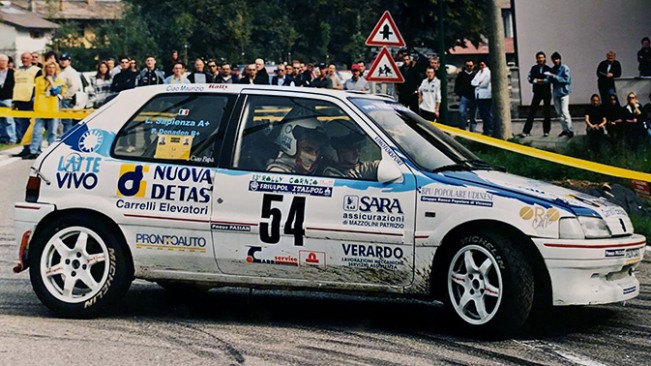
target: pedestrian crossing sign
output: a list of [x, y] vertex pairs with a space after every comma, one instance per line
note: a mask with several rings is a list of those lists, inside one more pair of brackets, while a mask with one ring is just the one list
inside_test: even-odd
[[368, 72], [366, 80], [370, 82], [381, 82], [400, 83], [404, 83], [404, 78], [389, 51], [386, 47], [383, 47], [381, 51], [375, 59]]

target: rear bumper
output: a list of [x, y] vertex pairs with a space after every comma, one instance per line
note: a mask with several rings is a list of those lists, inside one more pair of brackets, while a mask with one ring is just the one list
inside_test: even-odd
[[553, 305], [575, 305], [604, 304], [624, 301], [637, 297], [640, 291], [640, 284], [634, 273], [644, 256], [646, 245], [646, 238], [641, 235], [636, 234], [627, 237], [592, 240], [573, 240], [533, 239], [543, 256], [551, 278]]
[[16, 274], [28, 268], [28, 253], [29, 245], [32, 239], [38, 223], [47, 215], [56, 210], [56, 207], [51, 204], [33, 203], [22, 202], [14, 204], [14, 217], [15, 237], [19, 247], [18, 262], [13, 270]]

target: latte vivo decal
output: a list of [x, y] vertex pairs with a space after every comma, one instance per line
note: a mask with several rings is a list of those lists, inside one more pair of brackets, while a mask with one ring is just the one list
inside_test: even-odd
[[400, 229], [404, 229], [404, 214], [400, 204], [400, 201], [396, 198], [349, 195], [345, 195], [343, 205], [342, 224], [346, 225], [385, 228]]
[[83, 156], [78, 153], [72, 153], [66, 156], [60, 156], [57, 166], [56, 180], [59, 188], [72, 190], [79, 189], [93, 190], [98, 185], [98, 173], [100, 173], [100, 167], [101, 157], [91, 156]]
[[418, 189], [421, 196], [421, 201], [426, 202], [440, 203], [488, 207], [493, 207], [493, 194], [483, 191], [475, 191], [466, 189], [446, 188], [439, 188], [423, 187]]
[[[210, 174], [210, 170], [192, 167], [171, 166], [163, 165], [156, 166], [152, 169], [148, 166], [133, 164], [122, 164], [117, 182], [117, 197], [127, 197], [116, 201], [116, 207], [122, 209], [133, 209], [143, 211], [152, 211], [187, 214], [202, 215], [207, 215], [211, 194], [212, 178]], [[136, 201], [126, 198], [147, 199], [150, 201]], [[153, 175], [148, 174], [153, 170]]]
[[560, 212], [555, 208], [550, 208], [546, 209], [539, 206], [536, 205], [532, 206], [525, 206], [520, 209], [519, 214], [522, 219], [526, 221], [531, 221], [533, 229], [544, 229], [548, 227], [553, 223], [558, 221], [560, 218]]
[[348, 267], [367, 269], [383, 269], [396, 270], [405, 265], [403, 260], [404, 256], [404, 252], [402, 248], [398, 246], [363, 244], [347, 244], [342, 244], [343, 255], [341, 259]]

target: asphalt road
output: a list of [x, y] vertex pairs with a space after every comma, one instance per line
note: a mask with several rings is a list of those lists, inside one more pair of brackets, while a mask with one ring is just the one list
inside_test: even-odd
[[28, 272], [13, 274], [11, 270], [16, 261], [17, 247], [12, 226], [13, 202], [22, 199], [30, 162], [8, 159], [5, 152], [0, 152], [0, 178], [3, 182], [0, 196], [0, 365], [268, 365], [637, 365], [651, 365], [651, 256], [648, 252], [639, 272], [642, 283], [642, 295], [629, 303], [604, 306], [565, 308], [554, 311], [544, 326], [530, 327], [514, 338], [496, 341], [485, 341], [464, 337], [447, 322], [447, 316], [442, 306], [423, 302], [323, 294], [233, 289], [215, 289], [197, 296], [173, 297], [157, 285], [136, 280], [116, 313], [99, 319], [73, 320], [56, 318], [39, 301], [31, 288]]

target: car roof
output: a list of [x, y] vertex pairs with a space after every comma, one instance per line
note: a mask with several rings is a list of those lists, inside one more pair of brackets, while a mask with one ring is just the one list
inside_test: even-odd
[[206, 93], [240, 93], [245, 90], [277, 91], [281, 95], [288, 92], [315, 95], [327, 95], [339, 98], [345, 98], [349, 96], [362, 97], [371, 99], [386, 100], [385, 96], [376, 95], [351, 91], [317, 88], [312, 88], [263, 85], [245, 84], [165, 84], [161, 85], [156, 85], [139, 87], [123, 91], [122, 93], [139, 93], [137, 94], [145, 93], [153, 95], [165, 92], [199, 92]]

